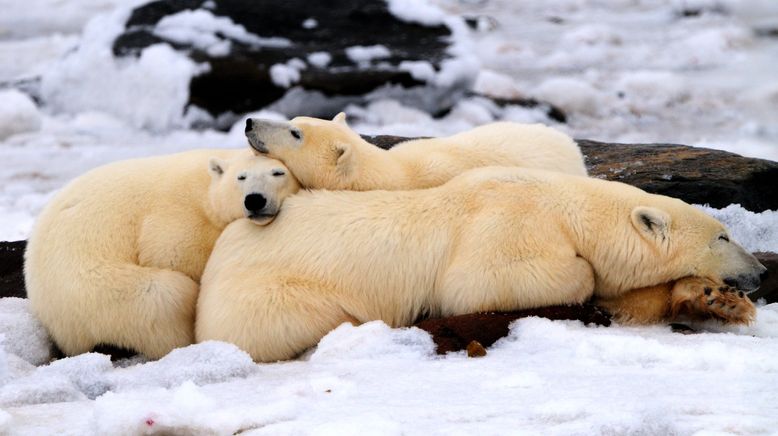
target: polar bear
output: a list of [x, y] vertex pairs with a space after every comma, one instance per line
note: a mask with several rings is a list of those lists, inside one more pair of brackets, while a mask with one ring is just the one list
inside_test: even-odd
[[[632, 290], [676, 281], [691, 301], [674, 300], [678, 308], [687, 301], [690, 309], [698, 308], [734, 322], [748, 322], [755, 310], [745, 295], [731, 292], [723, 283], [747, 290], [758, 288], [765, 267], [731, 239], [723, 224], [680, 200], [652, 194], [621, 183], [539, 170], [494, 167], [472, 170], [438, 187], [411, 191], [313, 191], [301, 193], [285, 201], [284, 210], [272, 225], [259, 228], [242, 219], [229, 225], [218, 240], [204, 272], [197, 314], [196, 341], [221, 340], [235, 343], [260, 362], [291, 358], [317, 343], [321, 337], [341, 323], [381, 320], [392, 326], [409, 326], [422, 315], [449, 316], [485, 311], [506, 311], [588, 301], [592, 296], [608, 301], [615, 310], [641, 311], [618, 301]], [[634, 319], [651, 319], [646, 314], [634, 313]], [[722, 289], [707, 289], [709, 283], [721, 284]], [[703, 300], [717, 304], [697, 304]]]
[[83, 174], [63, 188], [41, 212], [28, 243], [24, 270], [28, 295], [32, 309], [66, 355], [73, 355], [89, 351], [99, 343], [132, 349], [151, 358], [159, 358], [174, 348], [191, 344], [194, 338], [194, 312], [201, 274], [214, 243], [224, 227], [233, 220], [246, 216], [253, 224], [266, 224], [272, 220], [284, 198], [296, 192], [300, 186], [280, 161], [253, 156], [249, 150], [196, 150], [165, 156], [129, 160], [106, 165]]
[[469, 169], [495, 165], [542, 169], [583, 176], [587, 174], [582, 154], [575, 142], [567, 135], [541, 124], [523, 124], [508, 122], [499, 122], [482, 126], [449, 137], [412, 140], [401, 143], [388, 150], [381, 149], [365, 141], [346, 124], [345, 113], [340, 113], [331, 121], [299, 116], [288, 123], [249, 118], [246, 125], [246, 135], [252, 148], [258, 152], [282, 160], [306, 188], [335, 190], [340, 189], [364, 191], [377, 189], [406, 190], [437, 186]]

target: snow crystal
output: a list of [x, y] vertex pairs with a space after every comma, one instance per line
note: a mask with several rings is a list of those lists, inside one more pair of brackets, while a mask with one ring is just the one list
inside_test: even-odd
[[16, 134], [35, 131], [40, 129], [41, 123], [41, 116], [34, 102], [26, 95], [14, 89], [0, 90], [0, 141]]
[[228, 17], [216, 16], [208, 10], [200, 9], [196, 10], [186, 10], [163, 17], [157, 24], [154, 30], [154, 34], [178, 43], [189, 44], [201, 50], [205, 51], [212, 56], [225, 56], [229, 54], [231, 46], [230, 39], [245, 44], [257, 47], [265, 46], [274, 47], [287, 47], [292, 44], [288, 39], [279, 37], [263, 38], [248, 32], [244, 26], [235, 23]]
[[332, 58], [330, 54], [326, 52], [313, 52], [308, 55], [307, 59], [310, 64], [320, 68], [324, 68], [330, 63]]
[[391, 53], [388, 48], [382, 45], [374, 45], [370, 46], [357, 46], [347, 47], [345, 50], [347, 56], [353, 61], [357, 63], [367, 63], [374, 59], [377, 59], [389, 57]]
[[0, 298], [0, 330], [4, 337], [2, 346], [7, 353], [15, 354], [31, 364], [38, 365], [48, 362], [52, 356], [51, 352], [52, 344], [44, 327], [31, 312], [29, 306], [29, 301], [24, 298]]

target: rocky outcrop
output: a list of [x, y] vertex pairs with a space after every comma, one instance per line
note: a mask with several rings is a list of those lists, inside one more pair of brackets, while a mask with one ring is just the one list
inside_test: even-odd
[[136, 56], [145, 48], [158, 43], [166, 43], [185, 53], [196, 62], [207, 65], [207, 71], [193, 78], [190, 84], [190, 104], [203, 108], [215, 116], [232, 113], [237, 114], [265, 108], [291, 115], [331, 116], [349, 103], [364, 103], [373, 98], [390, 97], [433, 114], [450, 107], [462, 96], [474, 78], [475, 70], [468, 71], [452, 51], [457, 32], [465, 28], [464, 21], [460, 19], [461, 27], [433, 16], [419, 21], [411, 17], [397, 18], [384, 0], [362, 0], [347, 2], [313, 2], [301, 0], [158, 0], [134, 9], [126, 24], [126, 29], [113, 43], [115, 56]]
[[[586, 164], [591, 176], [626, 183], [653, 193], [675, 197], [694, 204], [706, 204], [720, 209], [730, 204], [739, 204], [750, 211], [778, 210], [778, 163], [766, 160], [743, 157], [730, 152], [672, 144], [625, 144], [607, 143], [588, 140], [577, 140], [586, 159]], [[364, 136], [367, 141], [386, 149], [409, 138], [394, 136]]]
[[24, 253], [26, 245], [26, 241], [16, 241], [12, 242], [0, 242], [0, 297], [15, 297], [26, 298], [26, 293], [23, 273]]

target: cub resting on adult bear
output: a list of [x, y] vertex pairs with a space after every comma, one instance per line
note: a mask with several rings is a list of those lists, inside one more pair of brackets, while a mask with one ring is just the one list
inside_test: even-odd
[[344, 190], [408, 190], [438, 186], [469, 169], [496, 165], [541, 169], [583, 176], [587, 174], [581, 151], [573, 140], [563, 133], [541, 124], [522, 124], [510, 122], [498, 122], [482, 126], [448, 137], [412, 140], [401, 143], [388, 150], [381, 149], [365, 141], [346, 124], [345, 113], [340, 113], [332, 121], [306, 117], [296, 117], [288, 123], [257, 119], [247, 119], [246, 135], [252, 148], [261, 154], [281, 160], [305, 187], [313, 189]]
[[194, 317], [200, 277], [216, 239], [227, 224], [244, 216], [261, 225], [271, 222], [285, 197], [296, 192], [300, 187], [280, 161], [253, 156], [250, 151], [212, 149], [116, 162], [94, 169], [72, 181], [55, 196], [38, 217], [25, 254], [25, 278], [29, 300], [33, 311], [65, 354], [72, 355], [90, 351], [99, 344], [130, 348], [151, 358], [162, 357], [174, 348], [189, 345], [194, 341]]
[[[196, 323], [196, 340], [224, 340], [238, 345], [258, 361], [290, 359], [318, 342], [325, 334], [343, 322], [361, 323], [379, 319], [392, 326], [409, 326], [422, 315], [449, 316], [485, 311], [506, 311], [561, 304], [581, 303], [595, 296], [619, 318], [639, 322], [655, 322], [681, 311], [714, 316], [736, 323], [748, 323], [756, 313], [753, 305], [743, 293], [729, 292], [724, 282], [749, 291], [758, 288], [765, 267], [729, 237], [723, 224], [682, 201], [648, 193], [625, 184], [538, 170], [494, 167], [472, 170], [438, 187], [414, 191], [304, 192], [288, 199], [274, 224], [260, 228], [243, 219], [228, 226], [217, 242], [203, 276]], [[635, 305], [629, 291], [650, 286], [647, 301]]]

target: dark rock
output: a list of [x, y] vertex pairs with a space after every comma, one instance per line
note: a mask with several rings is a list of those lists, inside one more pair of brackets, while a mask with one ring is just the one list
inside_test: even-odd
[[484, 347], [489, 347], [499, 339], [506, 336], [509, 331], [509, 324], [517, 319], [534, 316], [557, 320], [579, 320], [587, 324], [610, 326], [610, 316], [600, 308], [590, 304], [582, 305], [556, 306], [510, 312], [494, 312], [470, 314], [444, 318], [426, 319], [414, 325], [430, 333], [437, 346], [437, 353], [442, 354], [452, 351], [458, 351], [466, 349], [471, 342], [476, 341]]
[[760, 287], [757, 291], [751, 293], [749, 296], [753, 301], [764, 299], [768, 304], [778, 302], [778, 253], [763, 252], [759, 252], [754, 254], [759, 260], [768, 270], [768, 274], [766, 278], [764, 278]]
[[[473, 77], [462, 77], [462, 82], [443, 87], [431, 86], [398, 67], [401, 61], [427, 61], [439, 71], [443, 61], [453, 56], [447, 52], [451, 43], [452, 29], [445, 25], [423, 25], [400, 20], [389, 12], [385, 0], [333, 1], [275, 0], [159, 0], [135, 8], [126, 24], [126, 30], [114, 41], [113, 50], [116, 56], [135, 56], [148, 46], [163, 42], [185, 52], [196, 62], [210, 64], [210, 70], [192, 79], [190, 86], [190, 104], [203, 108], [215, 116], [227, 113], [239, 114], [266, 107], [275, 102], [271, 108], [290, 115], [332, 116], [348, 103], [363, 103], [365, 94], [382, 89], [395, 98], [433, 113], [456, 102]], [[218, 17], [226, 17], [252, 34], [263, 38], [280, 37], [292, 42], [287, 46], [257, 45], [225, 35], [218, 35], [232, 44], [227, 55], [209, 53], [206, 49], [168, 39], [154, 29], [160, 20], [173, 13], [204, 8]], [[271, 67], [296, 58], [305, 62], [293, 92], [274, 83], [271, 77]], [[357, 63], [347, 56], [346, 47], [370, 45], [384, 45], [391, 53], [388, 57]], [[312, 65], [307, 59], [308, 54], [325, 51], [331, 55], [331, 62], [325, 66]], [[329, 104], [323, 101], [323, 97], [334, 98]], [[302, 91], [316, 92], [316, 98]]]
[[675, 197], [694, 204], [706, 204], [720, 209], [730, 204], [739, 204], [746, 209], [757, 212], [778, 209], [778, 162], [744, 157], [729, 152], [671, 144], [615, 144], [586, 140], [577, 140], [587, 160], [587, 166], [592, 176], [623, 182], [653, 193]]
[[[588, 140], [577, 140], [586, 158], [586, 163], [591, 176], [626, 183], [640, 188], [648, 192], [675, 197], [694, 204], [707, 204], [713, 207], [721, 208], [734, 203], [752, 211], [778, 210], [778, 163], [761, 159], [743, 157], [730, 152], [671, 144], [625, 144], [607, 143]], [[365, 136], [365, 140], [385, 149], [410, 138], [392, 136]]]
[[15, 241], [13, 242], [0, 242], [0, 297], [16, 297], [25, 298], [26, 294], [23, 271], [24, 256], [24, 252], [26, 245], [26, 241]]

